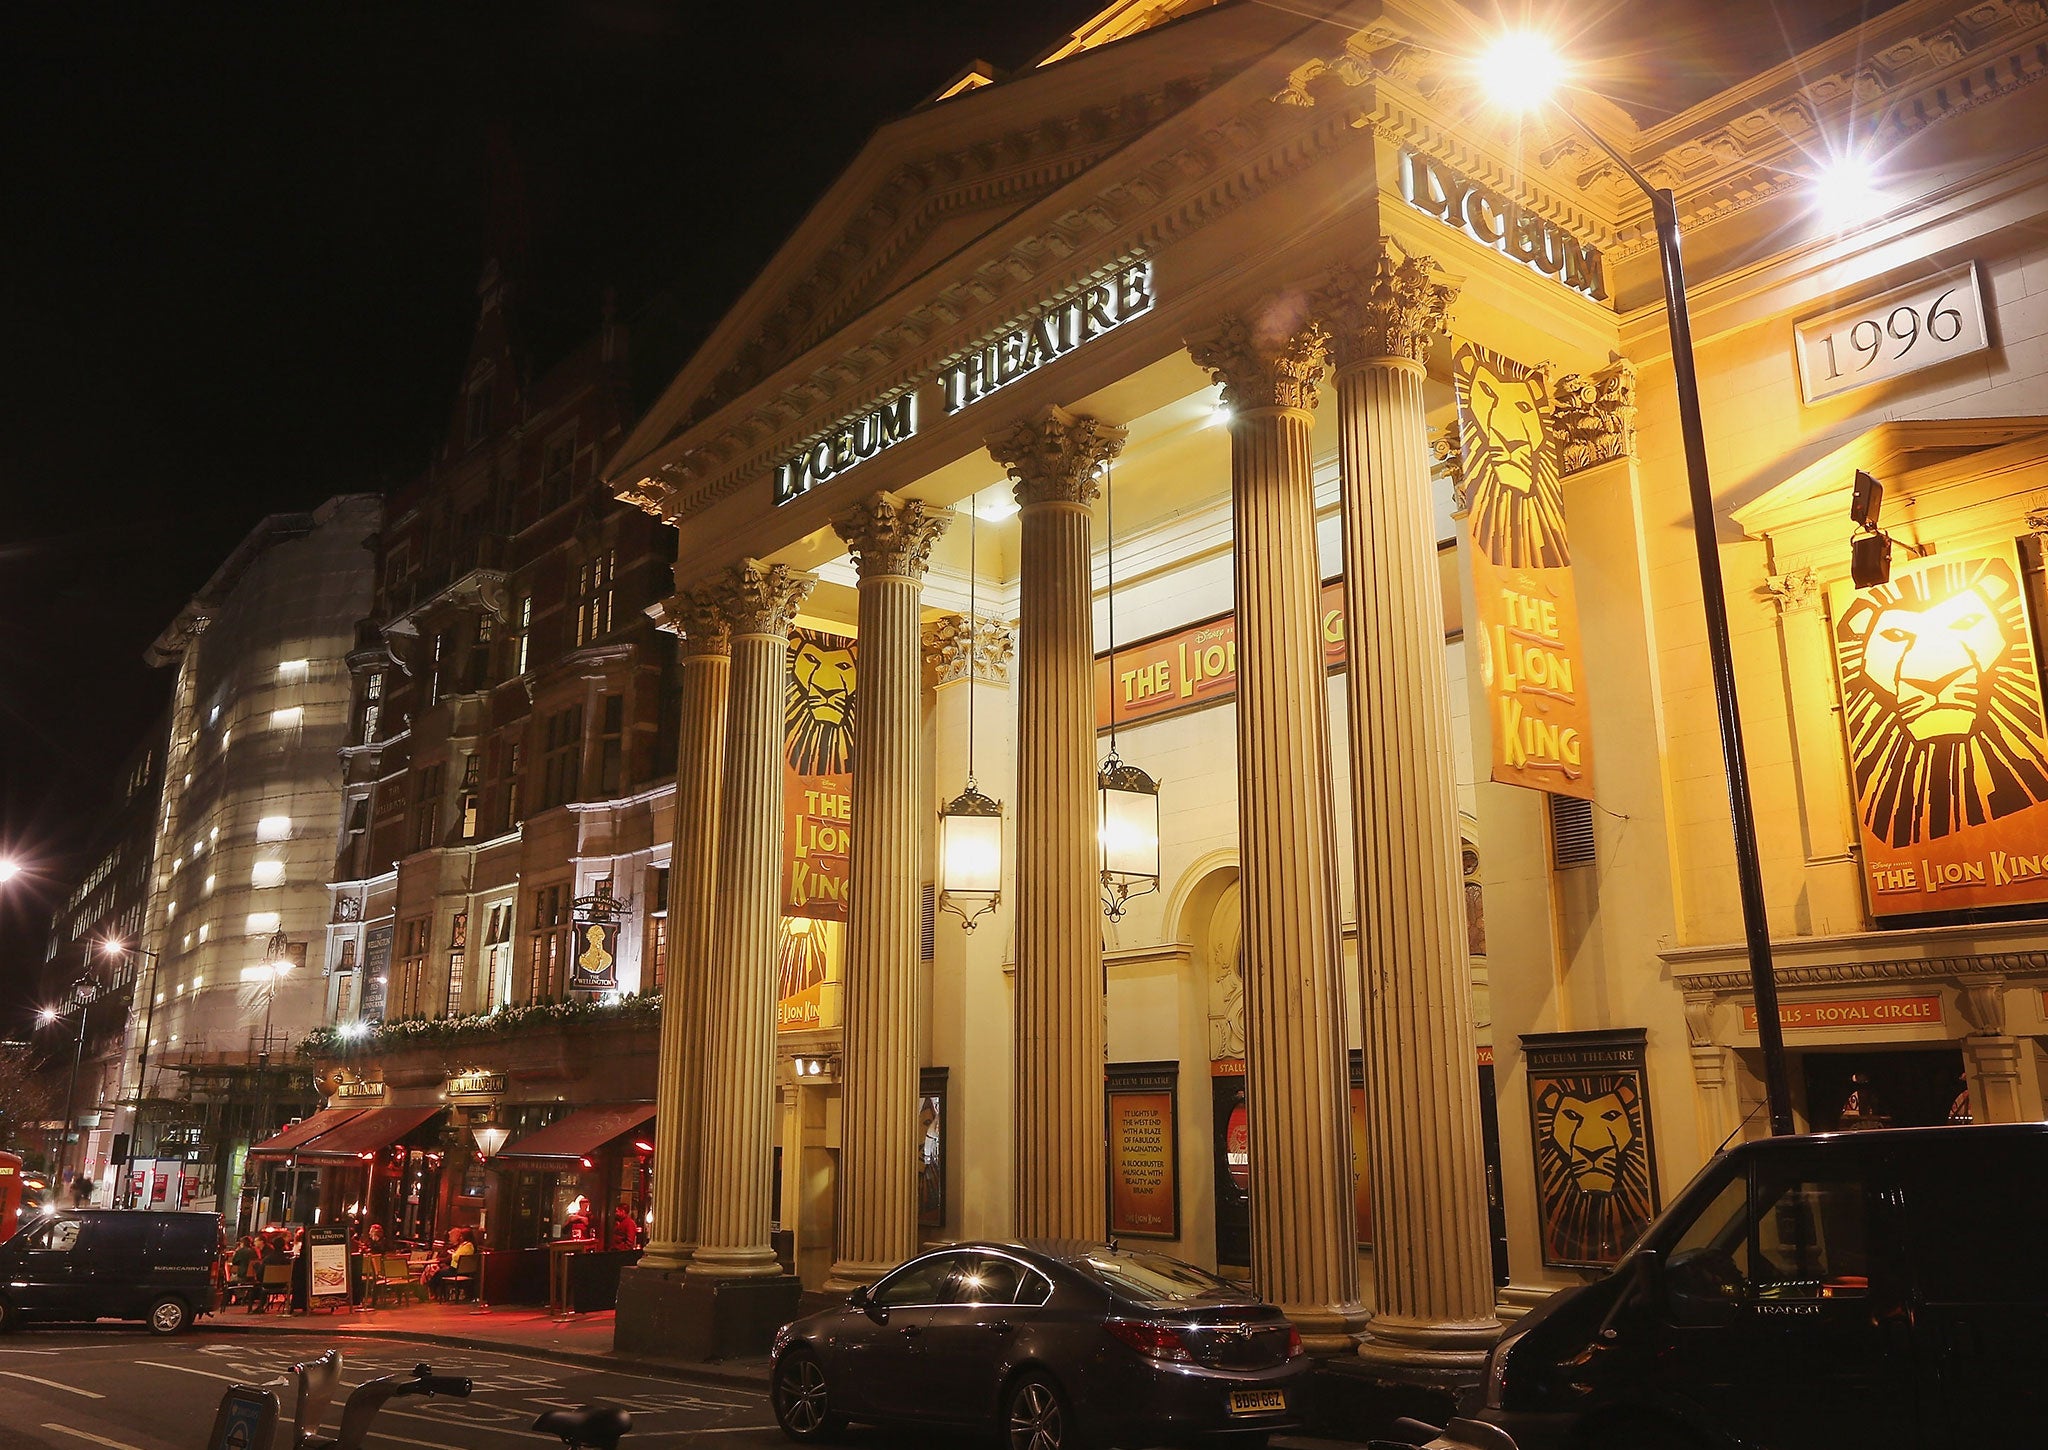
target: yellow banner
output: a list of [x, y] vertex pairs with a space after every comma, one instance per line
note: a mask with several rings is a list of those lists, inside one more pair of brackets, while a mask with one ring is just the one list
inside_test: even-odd
[[1551, 421], [1547, 374], [1465, 341], [1456, 347], [1454, 359], [1474, 587], [1474, 616], [1493, 748], [1491, 780], [1592, 800], [1590, 717], [1560, 477], [1560, 444]]

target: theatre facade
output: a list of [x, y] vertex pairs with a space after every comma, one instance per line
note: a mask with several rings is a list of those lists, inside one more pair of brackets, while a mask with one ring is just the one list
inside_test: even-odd
[[[1569, 123], [1498, 119], [1462, 59], [1487, 40], [1458, 7], [1415, 3], [1299, 12], [1261, 5], [1115, 5], [1037, 66], [999, 80], [977, 71], [876, 135], [611, 459], [612, 489], [678, 528], [679, 743], [653, 1243], [621, 1292], [620, 1341], [685, 1301], [734, 1331], [733, 1304], [868, 1281], [930, 1240], [1115, 1235], [1249, 1275], [1318, 1348], [1430, 1374], [1469, 1370], [1508, 1317], [1608, 1265], [1723, 1141], [1763, 1131], [1761, 1078], [1656, 242], [1641, 193]], [[1795, 1111], [1811, 1129], [2040, 1118], [2048, 981], [2048, 750], [2037, 642], [2048, 497], [2048, 153], [2042, 150], [2048, 18], [2038, 4], [1903, 3], [1728, 83], [1672, 83], [1662, 119], [1583, 97], [1583, 120], [1679, 202], [1716, 512]], [[1880, 189], [1848, 221], [1817, 206], [1816, 173], [1843, 146], [1880, 157]], [[1859, 472], [1883, 484], [1880, 511], [1852, 524]]]

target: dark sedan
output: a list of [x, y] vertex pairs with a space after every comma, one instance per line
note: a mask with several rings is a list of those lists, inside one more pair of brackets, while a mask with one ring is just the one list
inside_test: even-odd
[[1306, 1365], [1299, 1335], [1280, 1312], [1226, 1280], [1163, 1255], [1111, 1245], [1080, 1243], [971, 1243], [917, 1257], [841, 1305], [788, 1324], [776, 1335], [771, 1395], [778, 1422], [792, 1440], [828, 1438], [850, 1421], [939, 1424], [999, 1429], [1012, 1450], [1067, 1450], [1100, 1445], [1149, 1446], [1217, 1438], [1245, 1448], [1297, 1423]]

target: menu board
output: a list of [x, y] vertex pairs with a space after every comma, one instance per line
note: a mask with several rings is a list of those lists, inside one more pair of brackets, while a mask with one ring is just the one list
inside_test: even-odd
[[1177, 1107], [1177, 1063], [1111, 1064], [1107, 1090], [1109, 1227], [1115, 1237], [1179, 1238]]

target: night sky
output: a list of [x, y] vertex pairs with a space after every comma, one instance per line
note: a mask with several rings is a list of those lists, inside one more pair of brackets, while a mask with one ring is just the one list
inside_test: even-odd
[[595, 329], [605, 288], [644, 338], [638, 357], [649, 377], [681, 363], [878, 123], [914, 106], [976, 56], [1008, 68], [1026, 62], [1099, 8], [1098, 0], [873, 0], [752, 6], [695, 0], [588, 0], [584, 3], [121, 5], [8, 5], [0, 19], [0, 105], [5, 114], [0, 271], [5, 428], [0, 428], [0, 849], [33, 864], [38, 879], [0, 887], [0, 1034], [18, 1031], [41, 964], [48, 907], [80, 873], [100, 800], [170, 684], [140, 659], [145, 647], [263, 514], [309, 508], [336, 492], [385, 489], [421, 470], [442, 426], [467, 350], [483, 259], [506, 258], [519, 332], [538, 366]]

